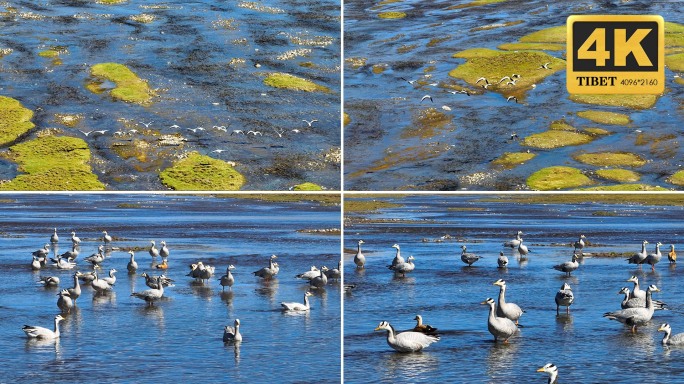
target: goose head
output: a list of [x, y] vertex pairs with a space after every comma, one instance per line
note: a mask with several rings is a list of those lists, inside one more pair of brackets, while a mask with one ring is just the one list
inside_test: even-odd
[[275, 259], [278, 257], [275, 255], [273, 255], [269, 258], [271, 259]]
[[630, 294], [630, 291], [628, 287], [622, 287], [620, 291], [616, 294], [623, 294], [627, 295]]
[[660, 292], [660, 290], [657, 286], [652, 284], [653, 285], [649, 285], [647, 292]]
[[625, 281], [629, 282], [638, 283], [639, 281], [637, 276], [634, 275], [632, 276], [627, 280]]
[[382, 321], [374, 330], [375, 331], [379, 331], [383, 330], [392, 331], [392, 328], [390, 324], [386, 321]]
[[561, 286], [561, 290], [571, 290], [571, 288], [569, 284], [568, 283], [564, 283], [562, 287]]
[[498, 285], [496, 286], [504, 287], [506, 286], [506, 282], [504, 280], [500, 279], [499, 279], [492, 284], [494, 285]]
[[663, 332], [670, 333], [671, 331], [671, 327], [668, 323], [664, 323], [662, 324], [661, 324], [657, 331], [659, 332]]
[[313, 295], [313, 293], [309, 291], [306, 291], [305, 296], [306, 297], [314, 296]]
[[233, 270], [237, 268], [234, 266], [234, 265], [230, 264], [227, 268], [229, 270]]
[[239, 319], [235, 319], [234, 321], [234, 325], [236, 328], [240, 326], [240, 321]]
[[398, 244], [394, 244], [393, 246], [392, 244], [392, 248], [394, 248], [398, 250], [400, 250], [400, 246]]
[[484, 305], [488, 305], [493, 306], [495, 305], [495, 301], [491, 298], [487, 298], [487, 299], [479, 304]]
[[359, 240], [358, 242], [359, 246], [360, 244], [364, 244], [365, 242], [363, 240]]

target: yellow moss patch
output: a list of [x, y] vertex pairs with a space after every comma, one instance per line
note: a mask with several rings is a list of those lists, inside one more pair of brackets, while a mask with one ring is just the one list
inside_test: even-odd
[[271, 87], [310, 92], [331, 92], [327, 87], [319, 85], [313, 82], [293, 75], [282, 73], [270, 73], [263, 81], [265, 85], [271, 86]]
[[639, 167], [645, 165], [647, 161], [637, 154], [623, 152], [603, 152], [599, 153], [585, 153], [573, 155], [574, 159], [580, 162], [596, 166], [618, 166]]
[[505, 152], [503, 155], [493, 161], [492, 160], [492, 164], [501, 166], [506, 169], [511, 169], [520, 165], [525, 162], [530, 160], [536, 156], [536, 154], [524, 152]]
[[585, 132], [590, 134], [599, 136], [600, 135], [608, 135], [613, 133], [613, 132], [600, 128], [595, 127], [591, 127], [589, 128], [585, 128], [584, 131]]
[[144, 14], [132, 15], [129, 17], [132, 21], [145, 24], [148, 23], [152, 23], [156, 18], [155, 16], [151, 14], [147, 14], [143, 13]]
[[164, 185], [175, 190], [238, 190], [244, 185], [246, 181], [245, 177], [230, 166], [227, 162], [202, 155], [196, 152], [191, 152], [187, 158], [178, 161], [171, 167], [166, 169], [160, 173], [160, 180]]
[[512, 51], [529, 50], [552, 51], [563, 51], [567, 48], [565, 44], [546, 43], [505, 43], [498, 46], [497, 48], [503, 50]]
[[562, 119], [551, 122], [550, 127], [551, 130], [574, 131], [575, 131], [575, 128], [568, 124], [566, 122], [564, 119]]
[[552, 129], [548, 131], [531, 135], [527, 137], [523, 140], [523, 145], [543, 149], [550, 149], [568, 146], [587, 144], [593, 140], [592, 136], [586, 134], [573, 131], [557, 130]]
[[646, 109], [652, 107], [657, 102], [657, 95], [584, 95], [571, 94], [569, 98], [573, 101], [586, 104], [602, 105], [607, 106], [625, 107], [635, 109]]
[[665, 47], [680, 47], [684, 46], [684, 25], [676, 23], [668, 22], [664, 22], [665, 36]]
[[668, 189], [662, 187], [646, 185], [647, 184], [619, 184], [617, 185], [605, 186], [601, 186], [581, 189], [579, 190], [586, 191], [667, 191]]
[[430, 108], [421, 111], [413, 117], [413, 124], [402, 131], [401, 138], [413, 138], [417, 137], [422, 138], [430, 138], [438, 134], [441, 130], [445, 129], [452, 119], [450, 115], [445, 114], [434, 108]]
[[417, 48], [419, 46], [416, 44], [406, 45], [404, 44], [397, 48], [397, 53], [398, 53], [402, 54], [407, 53]]
[[628, 115], [619, 113], [610, 112], [594, 110], [588, 110], [584, 111], [577, 112], [578, 116], [601, 124], [620, 125], [626, 125], [630, 123], [630, 119]]
[[668, 68], [673, 71], [684, 71], [684, 53], [680, 53], [678, 54], [670, 55], [665, 57], [665, 62]]
[[33, 111], [26, 108], [17, 100], [8, 97], [0, 96], [0, 145], [5, 145], [17, 139], [35, 126], [30, 120], [33, 116]]
[[451, 36], [446, 36], [442, 37], [436, 37], [431, 39], [426, 45], [428, 47], [433, 47], [443, 42], [447, 41], [451, 39]]
[[391, 208], [395, 208], [402, 207], [402, 204], [392, 203], [384, 201], [372, 200], [363, 200], [345, 199], [344, 204], [344, 209], [345, 213], [354, 212], [364, 212], [366, 213], [376, 211], [380, 209]]
[[351, 121], [350, 115], [348, 113], [344, 112], [343, 115], [343, 124], [344, 126], [348, 125]]
[[684, 186], [684, 170], [680, 171], [678, 171], [668, 178], [667, 181], [672, 184], [680, 186]]
[[622, 169], [603, 169], [595, 171], [597, 175], [605, 179], [620, 182], [636, 182], [640, 180], [640, 174], [636, 172], [630, 170]]
[[565, 25], [562, 25], [533, 32], [527, 35], [520, 38], [519, 41], [525, 43], [566, 43], [567, 35], [567, 30]]
[[461, 4], [448, 7], [447, 10], [460, 9], [479, 6], [491, 4], [498, 3], [506, 1], [507, 0], [475, 0], [465, 4]]
[[373, 73], [376, 74], [380, 74], [384, 72], [387, 68], [387, 65], [385, 64], [375, 64], [377, 65], [373, 65], [372, 70]]
[[544, 168], [532, 174], [527, 180], [527, 183], [530, 188], [537, 190], [556, 190], [574, 188], [592, 184], [592, 181], [586, 176], [582, 174], [580, 170], [575, 168], [562, 166], [554, 166], [550, 167]]
[[96, 2], [100, 4], [113, 5], [125, 3], [128, 0], [97, 0]]
[[39, 51], [38, 56], [46, 58], [55, 58], [59, 56], [59, 52], [55, 50], [48, 49], [48, 50]]
[[399, 19], [407, 17], [406, 13], [402, 12], [395, 11], [391, 11], [389, 12], [382, 12], [378, 14], [378, 17], [382, 19]]
[[321, 186], [314, 183], [308, 182], [306, 182], [301, 184], [295, 185], [293, 189], [296, 191], [315, 191], [324, 190]]
[[[124, 65], [116, 63], [100, 63], [91, 67], [91, 74], [96, 77], [105, 79], [113, 82], [117, 85], [111, 92], [111, 96], [116, 99], [127, 102], [143, 105], [150, 105], [155, 93], [149, 87], [146, 81], [140, 79], [137, 75]], [[94, 87], [86, 87], [90, 90]]]
[[72, 128], [78, 125], [83, 119], [83, 114], [62, 114], [58, 113], [54, 115], [54, 121], [62, 125]]
[[345, 58], [345, 62], [352, 66], [352, 68], [357, 69], [366, 65], [367, 59], [368, 58], [356, 57]]
[[86, 143], [82, 139], [70, 137], [46, 136], [20, 143], [10, 147], [7, 157], [18, 164], [18, 170], [25, 173], [6, 183], [0, 185], [0, 189], [7, 190], [103, 190], [104, 186], [92, 172], [88, 163], [90, 159], [90, 151]]

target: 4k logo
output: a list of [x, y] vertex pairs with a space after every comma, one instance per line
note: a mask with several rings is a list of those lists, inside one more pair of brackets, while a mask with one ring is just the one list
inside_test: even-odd
[[567, 26], [567, 88], [570, 93], [581, 94], [658, 94], [664, 92], [664, 22], [662, 17], [653, 15], [643, 16], [612, 16], [590, 15], [584, 16], [577, 15], [568, 17]]

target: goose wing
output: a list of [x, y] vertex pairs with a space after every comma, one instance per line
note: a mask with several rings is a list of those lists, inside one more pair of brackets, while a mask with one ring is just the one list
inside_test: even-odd
[[433, 343], [439, 340], [439, 336], [429, 335], [419, 332], [409, 331], [407, 332], [403, 332], [396, 335], [393, 347], [396, 346], [399, 350], [410, 351], [419, 351]]

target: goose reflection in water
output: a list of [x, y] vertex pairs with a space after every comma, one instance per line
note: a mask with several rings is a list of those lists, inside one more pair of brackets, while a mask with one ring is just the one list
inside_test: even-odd
[[439, 369], [439, 358], [432, 352], [423, 352], [411, 353], [389, 352], [383, 354], [382, 362], [388, 379], [392, 381], [397, 377], [405, 378], [407, 382], [416, 381], [430, 375], [434, 371]]
[[223, 291], [219, 292], [219, 295], [222, 301], [227, 305], [229, 309], [232, 309], [233, 305], [234, 292], [232, 290], [228, 291]]
[[[488, 351], [487, 360], [487, 374], [489, 378], [496, 378], [497, 376], [509, 371], [515, 366], [517, 359], [517, 354], [519, 347], [519, 343], [492, 343]], [[501, 380], [505, 380], [505, 377], [500, 377]]]
[[213, 296], [213, 290], [211, 286], [202, 281], [196, 280], [188, 282], [192, 290], [193, 294], [211, 300]]
[[163, 308], [159, 304], [154, 306], [143, 306], [138, 308], [137, 311], [140, 313], [141, 317], [147, 318], [152, 320], [156, 322], [156, 328], [160, 330], [164, 329], [165, 325], [165, 316]]
[[272, 306], [275, 303], [276, 295], [279, 285], [279, 281], [276, 279], [272, 279], [270, 280], [265, 280], [261, 281], [261, 287], [255, 289], [255, 292], [259, 295], [268, 298]]

